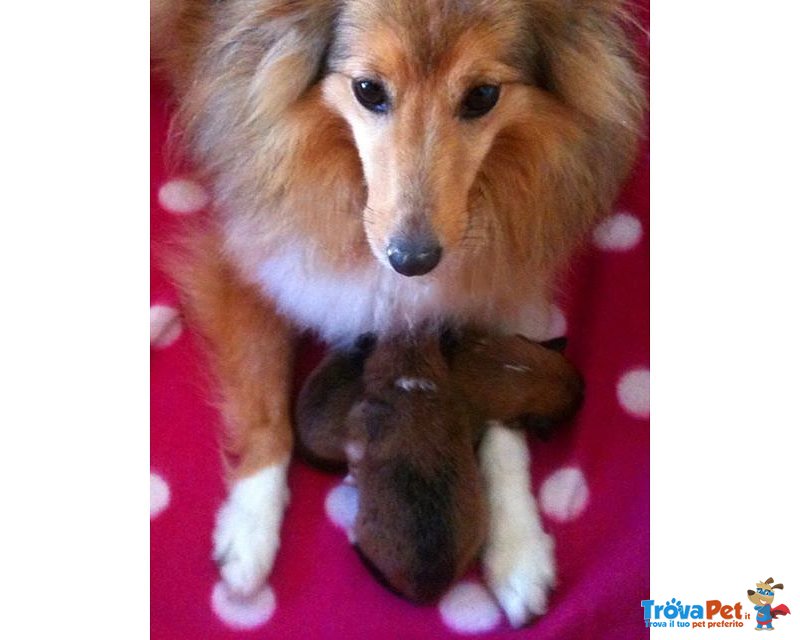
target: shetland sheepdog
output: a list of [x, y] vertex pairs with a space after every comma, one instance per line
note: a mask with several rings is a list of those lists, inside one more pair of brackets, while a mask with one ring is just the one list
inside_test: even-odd
[[[230, 492], [218, 515], [213, 542], [222, 577], [233, 592], [251, 594], [268, 578], [279, 544], [281, 523], [288, 498], [286, 479], [292, 444], [289, 395], [295, 336], [309, 329], [331, 344], [347, 343], [365, 332], [383, 334], [458, 323], [545, 338], [549, 300], [556, 277], [597, 217], [608, 211], [634, 159], [643, 113], [643, 94], [630, 41], [631, 20], [619, 0], [152, 0], [152, 52], [173, 86], [177, 103], [175, 138], [213, 189], [213, 223], [195, 238], [174, 269], [190, 319], [208, 343], [219, 388], [230, 457]], [[518, 626], [544, 611], [555, 574], [552, 539], [543, 531], [529, 484], [529, 454], [523, 435], [494, 423], [478, 451], [490, 504], [488, 542], [481, 558], [488, 584], [511, 623]]]

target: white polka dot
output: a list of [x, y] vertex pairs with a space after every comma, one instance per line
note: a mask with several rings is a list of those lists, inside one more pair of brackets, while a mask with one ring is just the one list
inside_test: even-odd
[[187, 214], [199, 211], [206, 207], [209, 201], [209, 196], [206, 190], [199, 184], [189, 179], [173, 179], [161, 186], [158, 195], [158, 201], [161, 206], [172, 213], [181, 214]]
[[274, 593], [267, 584], [259, 591], [252, 596], [245, 598], [232, 594], [224, 582], [218, 581], [213, 588], [211, 596], [211, 608], [221, 621], [233, 629], [242, 630], [254, 629], [266, 623], [272, 616], [276, 607], [276, 599]]
[[560, 308], [555, 305], [551, 305], [548, 330], [546, 339], [559, 338], [567, 335], [567, 322], [565, 314]]
[[492, 597], [484, 586], [475, 582], [468, 581], [456, 584], [443, 597], [438, 606], [441, 617], [446, 626], [457, 632], [471, 634], [491, 631], [500, 623], [501, 615], [499, 608]]
[[150, 307], [150, 345], [156, 348], [164, 348], [169, 346], [175, 342], [180, 336], [182, 332], [182, 325], [179, 312], [173, 307], [158, 304]]
[[348, 484], [340, 484], [332, 489], [328, 494], [325, 501], [325, 510], [327, 515], [334, 525], [348, 531], [354, 527], [358, 508], [358, 491], [355, 486]]
[[577, 518], [585, 509], [589, 496], [588, 486], [584, 475], [580, 469], [573, 467], [565, 467], [554, 472], [543, 482], [540, 492], [540, 504], [543, 512], [556, 521], [565, 522]]
[[162, 477], [155, 473], [151, 472], [150, 477], [150, 518], [153, 519], [165, 510], [169, 503], [170, 499], [170, 489], [168, 484]]
[[638, 218], [628, 213], [618, 213], [607, 218], [595, 227], [593, 234], [593, 242], [599, 248], [610, 251], [623, 251], [633, 248], [640, 240], [642, 236], [642, 225]]
[[617, 397], [622, 407], [630, 414], [635, 417], [645, 419], [649, 417], [650, 409], [650, 371], [646, 368], [637, 368], [629, 371], [622, 376], [617, 385]]

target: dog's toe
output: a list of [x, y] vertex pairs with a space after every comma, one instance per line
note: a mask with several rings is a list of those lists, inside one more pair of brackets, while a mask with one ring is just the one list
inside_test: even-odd
[[520, 627], [546, 612], [550, 592], [555, 583], [555, 564], [552, 538], [540, 531], [537, 535], [512, 539], [494, 541], [486, 551], [484, 558], [484, 568], [489, 585], [512, 626]]
[[265, 563], [254, 558], [230, 557], [223, 557], [220, 562], [220, 574], [223, 580], [233, 594], [242, 597], [248, 597], [254, 594], [264, 582], [270, 567]]

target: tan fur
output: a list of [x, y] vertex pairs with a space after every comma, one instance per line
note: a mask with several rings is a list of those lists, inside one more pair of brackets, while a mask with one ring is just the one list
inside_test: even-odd
[[[508, 313], [522, 293], [544, 292], [596, 217], [607, 210], [632, 159], [641, 113], [641, 94], [618, 19], [622, 15], [619, 3], [583, 0], [572, 3], [510, 0], [491, 4], [493, 8], [431, 27], [440, 41], [454, 45], [433, 60], [441, 64], [431, 71], [406, 53], [421, 51], [427, 30], [398, 43], [381, 33], [413, 33], [425, 19], [448, 14], [433, 7], [470, 4], [442, 1], [424, 12], [415, 2], [344, 2], [352, 22], [364, 20], [362, 41], [345, 28], [334, 38], [331, 22], [337, 2], [231, 1], [215, 5], [215, 35], [201, 48], [193, 49], [194, 37], [208, 27], [196, 16], [198, 3], [188, 0], [183, 22], [181, 64], [195, 54], [191, 84], [180, 80], [182, 140], [215, 183], [222, 216], [228, 217], [228, 239], [244, 271], [295, 233], [312, 233], [332, 269], [360, 262], [371, 265], [365, 235], [379, 257], [389, 231], [403, 223], [403, 198], [410, 199], [421, 179], [431, 187], [405, 208], [428, 208], [449, 252], [440, 268], [442, 276], [454, 281], [456, 295], [481, 295], [501, 313]], [[345, 72], [355, 64], [389, 65], [398, 85], [405, 85], [410, 99], [376, 151], [390, 149], [389, 160], [365, 162], [363, 171], [343, 114], [358, 106], [333, 73], [323, 82], [328, 100], [313, 84], [323, 65], [322, 57], [332, 42]], [[457, 131], [447, 106], [467, 69], [480, 69], [508, 83], [496, 112]], [[415, 176], [407, 167], [418, 167], [415, 145], [426, 144], [436, 151]], [[369, 183], [371, 168], [380, 177], [365, 191], [364, 178]], [[481, 129], [477, 137], [463, 129]], [[428, 136], [417, 135], [423, 123]]]
[[171, 259], [169, 270], [179, 284], [189, 321], [207, 341], [220, 391], [220, 408], [226, 428], [225, 450], [232, 465], [232, 480], [244, 477], [286, 458], [292, 443], [288, 398], [291, 378], [292, 350], [291, 333], [286, 323], [254, 288], [242, 283], [222, 258], [218, 236], [213, 232], [196, 232], [185, 246], [188, 251]]
[[[232, 432], [232, 451], [242, 457], [241, 475], [288, 453], [290, 442], [287, 412], [290, 347], [288, 324], [276, 315], [274, 302], [257, 289], [259, 265], [286, 246], [301, 241], [310, 268], [326, 274], [366, 274], [385, 269], [386, 240], [416, 217], [430, 222], [444, 249], [442, 262], [427, 278], [440, 283], [441, 306], [462, 322], [501, 324], [533, 299], [546, 300], [561, 268], [597, 217], [607, 212], [633, 159], [642, 113], [642, 95], [623, 25], [627, 19], [621, 2], [613, 0], [328, 0], [154, 0], [153, 53], [173, 81], [179, 106], [175, 140], [189, 153], [213, 187], [219, 237], [211, 250], [197, 253], [181, 278], [192, 317], [210, 342], [222, 388], [224, 417]], [[377, 73], [398, 96], [396, 112], [381, 122], [362, 113], [348, 87], [354, 73]], [[493, 111], [476, 121], [460, 122], [453, 112], [466, 89], [485, 80], [502, 84], [500, 100]], [[404, 319], [410, 326], [430, 320], [408, 309]]]

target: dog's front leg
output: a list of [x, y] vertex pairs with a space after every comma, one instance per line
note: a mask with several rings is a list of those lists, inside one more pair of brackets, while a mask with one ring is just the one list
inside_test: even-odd
[[190, 319], [205, 337], [210, 349], [211, 365], [218, 383], [228, 465], [229, 495], [218, 513], [213, 539], [214, 555], [225, 583], [238, 595], [250, 595], [262, 585], [271, 570], [280, 541], [280, 528], [288, 499], [287, 474], [292, 444], [289, 402], [293, 348], [291, 329], [258, 290], [241, 282], [233, 269], [218, 257], [219, 249], [211, 237], [207, 246], [201, 244], [194, 261], [175, 269]]
[[236, 593], [248, 596], [261, 586], [271, 570], [280, 541], [280, 531], [284, 510], [288, 502], [287, 472], [291, 453], [292, 439], [289, 404], [291, 372], [292, 340], [289, 329], [278, 315], [260, 300], [252, 299], [245, 294], [231, 297], [229, 312], [238, 319], [232, 322], [220, 346], [222, 362], [219, 366], [223, 416], [228, 437], [227, 448], [235, 461], [230, 470], [230, 490], [228, 498], [218, 513], [214, 535], [214, 555], [225, 583]]
[[248, 290], [230, 298], [228, 311], [232, 316], [228, 329], [219, 345], [217, 357], [222, 398], [222, 411], [228, 440], [225, 444], [233, 459], [229, 475], [230, 493], [218, 514], [214, 534], [214, 555], [225, 583], [236, 593], [248, 596], [261, 586], [271, 570], [280, 540], [280, 531], [284, 510], [288, 502], [287, 472], [291, 453], [292, 437], [289, 406], [292, 348], [291, 334], [283, 319]]
[[545, 613], [550, 590], [555, 583], [555, 561], [553, 540], [543, 530], [530, 484], [530, 458], [524, 432], [512, 430], [494, 421], [489, 427], [480, 447], [480, 463], [489, 502], [489, 534], [483, 557], [484, 574], [491, 589], [511, 624], [518, 627], [530, 621], [532, 617]]

